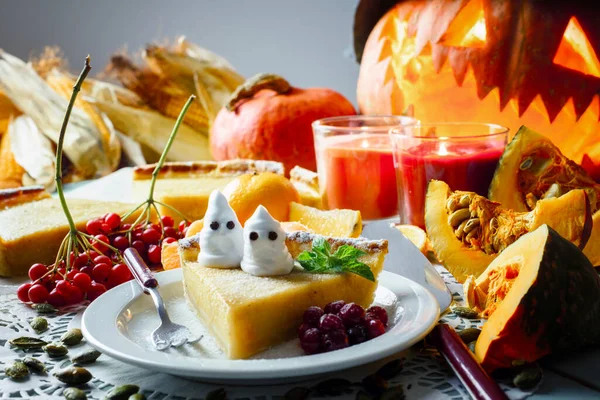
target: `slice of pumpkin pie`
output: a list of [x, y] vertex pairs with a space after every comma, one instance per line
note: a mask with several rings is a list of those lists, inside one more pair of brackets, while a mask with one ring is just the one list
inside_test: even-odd
[[357, 303], [366, 308], [372, 303], [377, 285], [377, 278], [383, 267], [384, 258], [388, 251], [388, 244], [386, 240], [373, 241], [360, 238], [354, 239], [325, 237], [299, 231], [286, 234], [285, 246], [294, 260], [305, 251], [311, 251], [315, 239], [324, 239], [329, 243], [332, 252], [343, 245], [350, 245], [365, 253], [357, 259], [369, 267], [374, 277], [373, 281], [352, 273], [320, 274], [309, 273], [297, 267], [289, 274], [274, 276], [254, 276], [239, 268], [229, 269], [205, 267], [197, 262], [200, 249], [199, 236], [181, 240], [179, 246], [185, 294], [190, 305], [195, 310], [202, 321], [216, 339], [226, 356], [232, 359], [243, 359], [293, 338], [307, 308], [315, 305], [323, 307], [328, 303], [337, 300]]

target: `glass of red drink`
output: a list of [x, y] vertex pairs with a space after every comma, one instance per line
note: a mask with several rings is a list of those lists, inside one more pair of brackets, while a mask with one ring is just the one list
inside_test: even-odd
[[508, 136], [508, 128], [499, 125], [480, 123], [433, 123], [431, 124], [419, 124], [409, 129], [392, 129], [390, 133], [396, 170], [400, 220], [401, 224], [412, 224], [424, 228], [424, 216], [425, 198], [428, 182], [433, 179], [445, 181], [452, 190], [472, 191], [481, 195], [486, 196], [497, 165], [506, 145]]
[[319, 184], [326, 206], [330, 209], [338, 208], [359, 210], [364, 220], [374, 220], [392, 218], [398, 216], [398, 194], [391, 142], [389, 131], [393, 128], [400, 132], [415, 126], [417, 122], [414, 118], [401, 116], [345, 116], [322, 119], [314, 122], [313, 127]]

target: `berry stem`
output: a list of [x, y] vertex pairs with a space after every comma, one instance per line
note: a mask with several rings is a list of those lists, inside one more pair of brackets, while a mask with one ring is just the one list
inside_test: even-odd
[[71, 113], [78, 94], [81, 89], [82, 84], [91, 69], [90, 62], [90, 56], [88, 55], [85, 60], [85, 65], [73, 87], [73, 91], [67, 107], [65, 115], [59, 136], [56, 153], [56, 172], [55, 177], [57, 192], [61, 205], [69, 224], [71, 236], [77, 234], [77, 229], [67, 205], [63, 190], [62, 181], [62, 165], [63, 145], [66, 132]]
[[147, 202], [152, 203], [154, 199], [153, 197], [154, 193], [155, 184], [159, 173], [166, 159], [166, 157], [171, 147], [176, 135], [179, 128], [192, 102], [196, 97], [193, 93], [188, 99], [181, 111], [176, 121], [172, 131], [167, 142], [159, 160], [152, 174], [150, 189]]

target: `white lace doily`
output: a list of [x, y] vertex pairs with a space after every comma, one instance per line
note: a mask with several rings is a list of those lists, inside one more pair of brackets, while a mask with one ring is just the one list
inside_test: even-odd
[[[89, 399], [102, 399], [112, 387], [124, 384], [137, 384], [148, 399], [179, 400], [214, 398], [266, 400], [291, 398], [287, 393], [294, 388], [313, 388], [320, 382], [334, 378], [340, 378], [353, 382], [360, 382], [367, 376], [376, 372], [381, 366], [395, 359], [401, 359], [403, 363], [402, 371], [387, 382], [390, 388], [401, 385], [407, 399], [437, 399], [441, 398], [456, 399], [469, 399], [469, 395], [456, 376], [437, 352], [419, 345], [385, 360], [352, 369], [341, 373], [324, 376], [319, 379], [291, 384], [268, 386], [239, 386], [227, 387], [188, 380], [131, 366], [103, 355], [97, 362], [85, 367], [95, 376], [88, 384], [82, 387]], [[50, 359], [41, 351], [26, 353], [38, 358], [46, 364], [48, 371], [46, 375], [31, 374], [25, 381], [14, 381], [5, 375], [4, 368], [23, 356], [25, 352], [11, 348], [7, 340], [21, 336], [35, 336], [47, 341], [58, 340], [69, 328], [78, 327], [83, 306], [65, 310], [57, 315], [44, 316], [49, 322], [50, 329], [38, 336], [31, 328], [29, 322], [37, 313], [17, 299], [15, 285], [0, 286], [0, 398], [65, 399], [61, 396], [65, 386], [52, 376], [53, 370], [62, 368], [71, 364], [67, 356], [61, 359]], [[481, 325], [481, 321], [462, 319], [451, 313], [442, 316], [441, 321], [449, 324], [458, 330]], [[440, 269], [443, 277], [452, 292], [456, 303], [462, 303], [462, 288], [447, 271]], [[500, 382], [510, 399], [522, 399], [531, 394], [517, 389], [508, 384]], [[330, 398], [354, 399], [360, 389], [353, 385]], [[74, 354], [89, 347], [85, 342], [69, 350]], [[207, 396], [218, 389], [224, 389], [227, 397]], [[310, 398], [320, 398], [318, 393], [313, 392]]]

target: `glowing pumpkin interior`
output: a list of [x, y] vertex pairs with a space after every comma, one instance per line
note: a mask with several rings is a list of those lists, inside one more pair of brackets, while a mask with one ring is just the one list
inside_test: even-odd
[[[547, 90], [524, 90], [509, 98], [500, 88], [478, 82], [486, 72], [475, 74], [471, 61], [475, 52], [487, 49], [490, 34], [497, 43], [503, 39], [486, 20], [484, 0], [457, 2], [401, 2], [386, 13], [372, 30], [363, 51], [357, 93], [360, 110], [365, 114], [401, 114], [408, 110], [414, 110], [414, 116], [423, 121], [463, 121], [495, 123], [509, 127], [514, 135], [521, 125], [526, 125], [550, 137], [566, 156], [580, 163], [585, 158], [583, 165], [596, 179], [600, 178], [600, 100], [597, 94], [587, 94], [575, 101], [567, 89], [563, 87], [564, 99], [552, 99], [553, 82]], [[596, 52], [577, 18], [573, 16], [569, 19], [555, 54], [549, 54], [547, 63], [536, 76], [535, 64], [520, 75], [530, 74], [524, 79], [546, 79], [557, 82], [556, 74], [585, 75], [586, 83], [578, 86], [589, 86], [589, 79], [595, 79], [596, 93], [600, 90], [600, 63]], [[519, 67], [511, 65], [512, 71], [519, 78]], [[440, 34], [434, 33], [444, 22], [446, 26]], [[545, 76], [545, 68], [551, 68], [554, 75]], [[505, 82], [515, 82], [518, 78], [510, 77]], [[489, 51], [485, 57], [493, 57], [494, 51]], [[443, 17], [445, 12], [453, 17]], [[429, 31], [422, 35], [419, 30]]]

